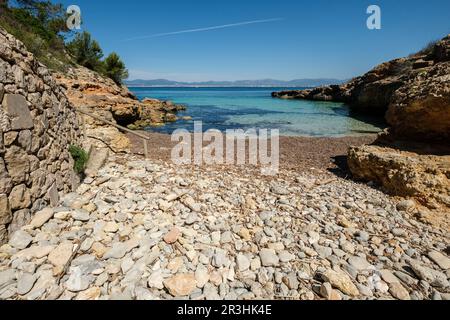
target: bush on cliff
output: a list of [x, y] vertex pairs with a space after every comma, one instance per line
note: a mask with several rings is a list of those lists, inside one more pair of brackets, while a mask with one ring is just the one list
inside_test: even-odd
[[120, 85], [123, 81], [124, 79], [128, 78], [128, 71], [126, 68], [124, 63], [118, 55], [114, 52], [113, 52], [104, 60], [103, 65], [104, 70], [104, 74]]
[[0, 26], [13, 35], [22, 41], [25, 45], [39, 60], [50, 68], [58, 70], [63, 70], [72, 63], [70, 57], [66, 54], [64, 41], [69, 32], [66, 26], [66, 13], [62, 4], [54, 4], [49, 1], [27, 0], [18, 0], [14, 2], [14, 6], [8, 4], [13, 1], [0, 0]]

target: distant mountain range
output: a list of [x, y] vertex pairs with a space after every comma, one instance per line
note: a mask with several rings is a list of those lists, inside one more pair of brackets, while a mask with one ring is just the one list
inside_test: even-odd
[[125, 81], [126, 86], [143, 87], [315, 87], [336, 84], [341, 84], [347, 81], [345, 80], [332, 79], [324, 78], [320, 78], [318, 79], [297, 79], [289, 81], [277, 80], [272, 79], [254, 80], [224, 81], [189, 82], [181, 82], [168, 80], [164, 79], [146, 80], [141, 79]]

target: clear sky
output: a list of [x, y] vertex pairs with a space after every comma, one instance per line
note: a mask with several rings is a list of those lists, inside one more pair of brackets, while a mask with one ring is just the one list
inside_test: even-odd
[[[429, 41], [441, 38], [450, 32], [450, 0], [308, 0], [225, 0], [137, 0], [117, 1], [95, 0], [53, 0], [67, 5], [76, 4], [82, 9], [83, 24], [82, 28], [92, 33], [93, 37], [98, 40], [106, 53], [115, 51], [121, 55], [130, 71], [130, 79], [151, 79], [162, 78], [180, 81], [233, 80], [272, 78], [286, 80], [301, 78], [332, 78], [347, 79], [365, 72], [381, 62], [410, 54], [424, 47]], [[372, 4], [380, 5], [382, 12], [382, 30], [370, 30], [366, 27], [367, 7]]]

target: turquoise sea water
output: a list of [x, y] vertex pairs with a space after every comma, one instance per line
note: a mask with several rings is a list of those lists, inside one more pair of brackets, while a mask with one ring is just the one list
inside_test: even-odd
[[190, 116], [194, 119], [189, 121], [183, 120], [157, 128], [147, 128], [147, 130], [164, 133], [171, 133], [176, 129], [183, 128], [193, 131], [193, 121], [201, 120], [203, 124], [203, 130], [207, 130], [212, 128], [221, 130], [232, 129], [243, 129], [256, 128], [279, 129], [281, 135], [294, 136], [334, 136], [357, 135], [368, 133], [377, 132], [384, 128], [384, 122], [372, 117], [360, 117], [353, 115], [345, 104], [340, 103], [274, 99], [270, 92], [284, 90], [284, 88], [144, 88], [130, 87], [129, 89], [141, 99], [148, 97], [164, 100], [170, 100], [178, 104], [183, 104], [187, 106], [187, 110], [179, 113], [179, 117]]

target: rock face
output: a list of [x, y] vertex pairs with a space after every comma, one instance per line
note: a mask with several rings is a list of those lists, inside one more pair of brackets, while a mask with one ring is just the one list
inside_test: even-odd
[[0, 28], [0, 193], [0, 243], [8, 242], [8, 231], [15, 230], [28, 223], [34, 213], [49, 204], [57, 201], [59, 192], [69, 192], [74, 190], [78, 183], [78, 178], [73, 171], [73, 161], [68, 151], [69, 144], [79, 144], [80, 132], [76, 115], [64, 93], [54, 80], [46, 67], [39, 63], [26, 49], [22, 43]]
[[380, 183], [386, 191], [392, 194], [404, 197], [412, 197], [418, 199], [421, 204], [426, 206], [431, 209], [438, 209], [449, 212], [450, 208], [450, 156], [424, 155], [420, 155], [414, 152], [403, 151], [389, 147], [372, 145], [370, 146], [354, 147], [349, 150], [348, 163], [351, 171], [356, 179], [368, 181], [374, 181]]
[[400, 88], [395, 92], [392, 98], [392, 102], [388, 110], [386, 117], [392, 128], [392, 134], [396, 136], [410, 138], [416, 140], [423, 140], [430, 141], [440, 140], [444, 142], [450, 140], [450, 62], [436, 64], [430, 68], [425, 69], [416, 75], [412, 75], [410, 79]]
[[399, 137], [423, 141], [440, 139], [447, 142], [450, 136], [450, 34], [430, 48], [410, 57], [398, 59], [381, 64], [366, 74], [340, 86], [336, 85], [298, 91], [273, 92], [273, 97], [292, 99], [301, 99], [344, 102], [348, 104], [358, 111], [369, 113], [386, 114], [387, 121], [392, 128], [392, 133]]
[[[57, 82], [66, 89], [66, 94], [69, 100], [75, 107], [98, 116], [111, 122], [134, 129], [138, 129], [150, 126], [157, 126], [162, 125], [166, 122], [178, 120], [175, 113], [185, 108], [181, 106], [175, 105], [170, 102], [153, 99], [146, 99], [141, 102], [124, 86], [119, 86], [110, 79], [102, 76], [95, 72], [83, 67], [79, 66], [78, 67], [69, 69], [66, 74], [57, 73], [53, 74]], [[99, 147], [105, 147], [105, 144], [109, 145], [114, 151], [119, 152], [127, 150], [130, 146], [130, 142], [127, 137], [114, 127], [94, 119], [88, 116], [83, 116], [85, 131], [89, 143]]]
[[388, 131], [382, 134], [374, 145], [349, 149], [348, 161], [349, 167], [355, 179], [375, 182], [381, 185], [385, 191], [398, 196], [415, 198], [420, 204], [441, 214], [441, 218], [445, 218], [450, 208], [450, 148], [448, 144], [450, 140], [450, 35], [419, 53], [406, 58], [398, 59], [381, 64], [368, 73], [341, 86], [330, 86], [308, 90], [273, 93], [273, 97], [336, 101], [348, 103], [355, 109], [365, 113], [372, 112], [386, 115], [386, 119], [390, 127]]

